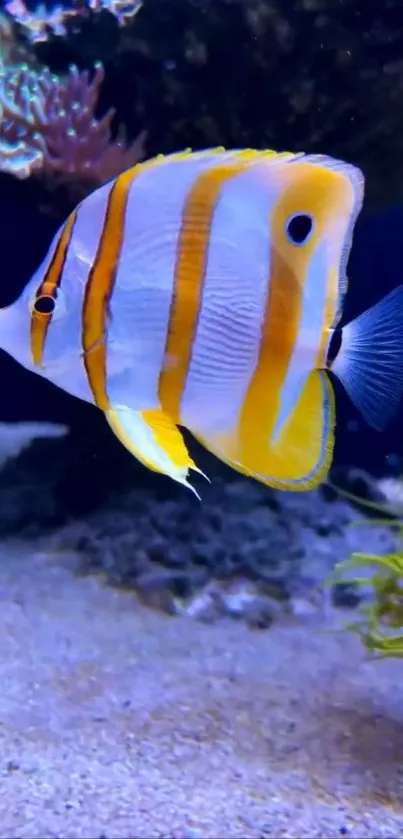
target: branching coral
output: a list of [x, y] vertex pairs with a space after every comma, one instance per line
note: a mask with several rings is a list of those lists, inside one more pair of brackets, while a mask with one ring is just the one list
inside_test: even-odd
[[61, 4], [48, 9], [44, 4], [40, 4], [30, 11], [23, 0], [11, 0], [5, 3], [6, 10], [13, 19], [23, 27], [31, 43], [36, 43], [46, 39], [48, 31], [58, 35], [63, 35], [65, 31], [63, 23], [65, 15], [65, 10]]
[[111, 123], [114, 116], [114, 109], [109, 110], [99, 121], [94, 115], [100, 87], [104, 77], [103, 67], [99, 63], [90, 82], [87, 70], [80, 73], [76, 67], [71, 67], [66, 79], [62, 79], [52, 74], [47, 68], [37, 71], [24, 66], [14, 69], [9, 69], [0, 74], [0, 171], [11, 173], [20, 178], [25, 178], [36, 172], [102, 183], [134, 165], [144, 156], [144, 132], [132, 144], [127, 145], [122, 130], [115, 142], [111, 142]]
[[66, 35], [65, 23], [70, 19], [79, 17], [84, 18], [90, 14], [99, 12], [104, 9], [110, 12], [116, 19], [119, 25], [122, 26], [130, 22], [140, 9], [142, 5], [141, 0], [76, 0], [70, 8], [65, 8], [62, 3], [49, 8], [42, 2], [33, 8], [29, 9], [23, 0], [8, 0], [5, 5], [8, 14], [12, 16], [14, 20], [22, 26], [32, 44], [46, 41], [49, 35]]

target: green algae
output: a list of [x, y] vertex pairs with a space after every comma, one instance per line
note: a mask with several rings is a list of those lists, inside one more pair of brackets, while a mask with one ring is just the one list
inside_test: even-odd
[[[379, 511], [381, 516], [365, 522], [365, 526], [388, 526], [396, 530], [397, 540], [401, 542], [401, 550], [380, 555], [356, 552], [347, 560], [336, 564], [330, 583], [333, 584], [342, 581], [347, 572], [349, 581], [370, 591], [370, 601], [358, 608], [358, 619], [345, 625], [346, 629], [357, 634], [368, 651], [380, 657], [403, 657], [403, 519], [390, 519], [390, 511], [386, 505], [361, 499], [343, 491], [343, 494], [362, 506]], [[364, 572], [352, 577], [354, 571]], [[362, 522], [352, 526], [359, 526]]]

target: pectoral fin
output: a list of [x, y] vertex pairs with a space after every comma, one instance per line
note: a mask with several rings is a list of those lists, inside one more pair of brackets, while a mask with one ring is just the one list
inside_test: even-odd
[[120, 441], [139, 461], [152, 470], [166, 475], [189, 488], [199, 497], [196, 491], [187, 481], [189, 469], [200, 472], [189, 455], [181, 433], [169, 417], [161, 410], [136, 411], [129, 408], [125, 405], [114, 404], [105, 414], [108, 423]]

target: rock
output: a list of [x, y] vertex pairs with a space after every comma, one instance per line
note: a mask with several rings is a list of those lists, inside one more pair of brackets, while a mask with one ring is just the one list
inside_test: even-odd
[[[268, 626], [288, 605], [294, 614], [306, 614], [296, 604], [309, 602], [309, 613], [322, 603], [317, 589], [333, 570], [335, 562], [347, 559], [353, 551], [378, 548], [384, 551], [396, 546], [394, 534], [388, 528], [348, 527], [363, 516], [343, 500], [327, 502], [322, 491], [304, 494], [278, 493], [230, 473], [217, 463], [211, 475], [213, 484], [206, 488], [201, 508], [186, 491], [174, 499], [157, 498], [144, 484], [121, 497], [119, 510], [110, 504], [86, 519], [85, 531], [67, 526], [56, 533], [52, 541], [59, 548], [77, 549], [82, 554], [82, 570], [87, 573], [102, 569], [109, 583], [137, 590], [144, 602], [173, 614], [179, 610], [199, 620], [211, 622], [223, 616], [244, 620], [253, 626]], [[353, 586], [347, 585], [333, 592], [333, 604], [352, 606], [360, 602]], [[327, 522], [327, 527], [317, 528], [318, 520]]]
[[161, 569], [147, 572], [136, 578], [136, 590], [141, 601], [147, 605], [160, 611], [173, 615], [178, 614], [178, 609], [176, 605], [173, 589], [175, 585], [175, 578], [168, 572]]
[[362, 600], [358, 587], [352, 583], [344, 582], [334, 584], [331, 591], [333, 605], [337, 607], [354, 608], [360, 604]]
[[68, 428], [63, 425], [53, 423], [41, 422], [30, 422], [8, 423], [4, 422], [0, 424], [0, 470], [3, 469], [8, 460], [16, 458], [21, 453], [32, 445], [33, 441], [39, 439], [57, 439], [65, 436], [68, 432]]
[[[363, 514], [341, 498], [327, 499], [325, 488], [311, 493], [280, 493], [240, 476], [191, 443], [192, 453], [212, 482], [201, 487], [202, 502], [161, 476], [154, 476], [127, 454], [108, 431], [108, 443], [100, 447], [97, 435], [87, 436], [87, 449], [75, 432], [58, 440], [40, 441], [11, 461], [0, 472], [0, 530], [4, 535], [43, 536], [48, 550], [76, 552], [79, 558], [79, 573], [102, 573], [109, 584], [137, 591], [144, 602], [173, 615], [182, 610], [202, 620], [214, 620], [224, 615], [258, 626], [267, 625], [295, 598], [311, 599], [319, 584], [330, 575], [335, 563], [348, 558], [353, 551], [384, 552], [395, 548], [395, 536], [391, 528], [349, 527], [353, 521], [364, 521]], [[332, 596], [339, 604], [343, 597], [340, 590]], [[344, 597], [353, 598], [344, 588]], [[46, 452], [51, 445], [52, 457]], [[94, 458], [92, 446], [98, 450]]]

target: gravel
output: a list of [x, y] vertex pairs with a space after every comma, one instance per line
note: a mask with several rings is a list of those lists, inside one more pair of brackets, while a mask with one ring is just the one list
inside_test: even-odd
[[183, 617], [172, 618], [142, 606], [134, 594], [105, 586], [99, 577], [78, 578], [73, 572], [76, 559], [68, 554], [38, 554], [25, 543], [2, 544], [0, 551], [0, 632], [2, 640], [0, 669], [0, 837], [22, 839], [45, 837], [87, 838], [160, 837], [184, 839], [283, 837], [395, 837], [403, 834], [403, 775], [401, 765], [403, 746], [403, 692], [400, 661], [368, 661], [356, 637], [337, 631], [344, 612], [328, 606], [301, 617], [289, 616], [275, 622], [268, 632], [253, 631], [242, 623], [224, 619], [211, 626]]

